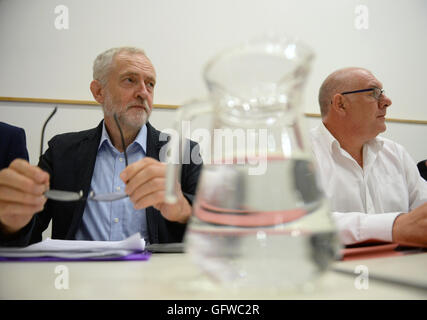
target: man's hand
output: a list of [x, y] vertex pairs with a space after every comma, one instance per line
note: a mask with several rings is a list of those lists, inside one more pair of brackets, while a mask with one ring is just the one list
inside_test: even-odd
[[49, 187], [49, 174], [36, 166], [30, 165], [26, 160], [16, 159], [11, 163], [9, 167], [0, 171], [0, 230], [5, 234], [9, 235], [15, 233], [28, 224], [34, 214], [42, 210], [47, 199], [42, 195]]
[[400, 214], [396, 219], [393, 226], [392, 236], [394, 242], [404, 245], [427, 247], [427, 203], [424, 204], [413, 210], [408, 213]]
[[186, 223], [191, 214], [191, 207], [189, 203], [183, 195], [179, 184], [176, 181], [176, 188], [178, 195], [178, 201], [174, 204], [169, 204], [165, 203], [166, 176], [166, 164], [149, 157], [147, 157], [130, 165], [119, 175], [126, 185], [125, 191], [129, 196], [134, 205], [135, 209], [140, 209], [152, 206], [161, 212], [162, 215], [168, 220], [177, 222]]

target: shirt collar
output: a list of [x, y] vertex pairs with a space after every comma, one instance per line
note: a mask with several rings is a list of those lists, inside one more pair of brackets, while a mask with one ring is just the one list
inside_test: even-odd
[[320, 134], [322, 135], [324, 139], [322, 139], [326, 144], [328, 148], [332, 151], [333, 146], [335, 146], [338, 148], [340, 148], [340, 144], [336, 138], [332, 135], [326, 127], [323, 122], [321, 122], [318, 129]]
[[381, 150], [383, 148], [384, 142], [383, 138], [382, 138], [379, 136], [378, 136], [373, 139], [367, 142], [366, 145], [367, 145], [375, 149], [376, 150]]
[[[145, 123], [141, 128], [136, 137], [134, 141], [129, 145], [127, 150], [128, 150], [133, 146], [136, 144], [140, 146], [142, 149], [144, 153], [146, 153], [147, 137], [147, 128]], [[105, 126], [105, 121], [103, 121], [101, 138], [98, 147], [98, 151], [104, 143], [108, 144], [110, 148], [115, 148], [112, 143], [108, 133]]]
[[[330, 132], [326, 127], [322, 121], [319, 126], [319, 130], [320, 134], [324, 137], [324, 140], [330, 150], [333, 151], [333, 147], [340, 149], [341, 147], [339, 142]], [[384, 143], [384, 140], [380, 137], [378, 136], [373, 139], [372, 139], [365, 144], [366, 145], [375, 150], [379, 150], [383, 147]]]

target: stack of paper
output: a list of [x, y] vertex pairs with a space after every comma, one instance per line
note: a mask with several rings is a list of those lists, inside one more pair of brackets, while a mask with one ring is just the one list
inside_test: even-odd
[[135, 261], [137, 256], [140, 258], [136, 260], [148, 260], [149, 254], [144, 253], [145, 245], [145, 241], [141, 237], [139, 233], [137, 233], [124, 240], [120, 241], [91, 241], [69, 240], [57, 240], [47, 239], [43, 241], [23, 248], [13, 247], [6, 247], [0, 248], [0, 260], [29, 260], [33, 261], [38, 260], [48, 260], [42, 258], [52, 258], [50, 260], [56, 260], [60, 259], [69, 260], [127, 260], [122, 258], [131, 256], [135, 259], [126, 259]]

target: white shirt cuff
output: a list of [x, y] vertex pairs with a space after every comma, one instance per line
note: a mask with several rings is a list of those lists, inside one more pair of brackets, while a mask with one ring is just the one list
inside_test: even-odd
[[392, 242], [392, 231], [394, 222], [397, 216], [401, 214], [401, 212], [394, 212], [392, 213], [366, 214], [361, 218], [360, 225], [360, 241], [364, 241], [370, 239], [374, 239], [388, 242]]

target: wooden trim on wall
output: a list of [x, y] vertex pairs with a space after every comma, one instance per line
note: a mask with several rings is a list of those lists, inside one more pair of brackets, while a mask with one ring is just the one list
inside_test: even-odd
[[[422, 124], [427, 125], [427, 120], [416, 120], [408, 119], [390, 118], [386, 118], [386, 122], [402, 123], [413, 124]], [[320, 118], [320, 114], [310, 113], [305, 113], [304, 115], [308, 117]]]
[[[95, 101], [83, 100], [56, 99], [38, 98], [31, 98], [9, 97], [0, 97], [0, 101], [24, 102], [37, 103], [57, 104], [74, 105], [99, 105], [99, 103]], [[155, 104], [154, 106], [155, 108], [166, 109], [176, 109], [180, 106], [172, 105]]]
[[[24, 102], [37, 103], [59, 104], [74, 105], [99, 105], [96, 101], [83, 100], [56, 99], [38, 98], [33, 98], [11, 97], [0, 97], [0, 101]], [[427, 125], [427, 120], [416, 120], [408, 119], [390, 118], [386, 118], [386, 122], [404, 123], [411, 124], [418, 124]], [[169, 109], [174, 110], [180, 107], [177, 105], [173, 105], [155, 104], [153, 108], [162, 109]], [[307, 117], [320, 118], [320, 114], [314, 113], [303, 113]]]
[[5, 101], [22, 102], [39, 103], [58, 104], [62, 104], [83, 105], [99, 105], [96, 101], [76, 100], [55, 99], [39, 98], [32, 98], [10, 97], [0, 97], [0, 101]]

